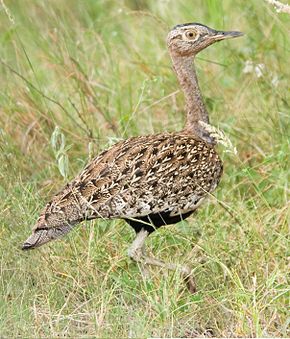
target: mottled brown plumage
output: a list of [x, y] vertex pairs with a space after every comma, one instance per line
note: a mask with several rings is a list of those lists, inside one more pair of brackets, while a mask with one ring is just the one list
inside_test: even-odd
[[[138, 235], [129, 252], [130, 256], [139, 262], [142, 255], [146, 264], [166, 266], [161, 262], [143, 255], [142, 246], [148, 234], [163, 225], [175, 223], [190, 216], [205, 197], [215, 189], [219, 182], [222, 172], [222, 163], [214, 148], [215, 141], [203, 128], [198, 122], [209, 122], [208, 114], [202, 99], [192, 61], [193, 57], [200, 51], [214, 42], [229, 37], [235, 37], [242, 34], [238, 32], [220, 32], [199, 24], [177, 25], [168, 35], [167, 42], [173, 65], [185, 95], [186, 102], [187, 120], [184, 130], [174, 133], [164, 133], [153, 135], [134, 137], [116, 144], [109, 149], [103, 152], [89, 163], [82, 172], [48, 203], [41, 214], [31, 235], [23, 245], [23, 249], [27, 249], [37, 247], [66, 233], [75, 225], [85, 220], [100, 218], [110, 219], [119, 218], [126, 220], [135, 230]], [[186, 268], [180, 270], [188, 277], [190, 271]], [[175, 265], [171, 264], [169, 268], [179, 268]]]
[[[190, 135], [182, 133], [163, 134], [135, 137], [118, 143], [95, 158], [81, 173], [47, 204], [40, 216], [35, 229], [36, 234], [41, 232], [48, 242], [54, 231], [57, 238], [61, 229], [66, 224], [65, 231], [69, 231], [72, 226], [86, 219], [107, 218], [137, 219], [151, 214], [164, 213], [168, 212], [169, 217], [194, 211], [203, 197], [216, 188], [222, 172], [222, 164], [214, 149], [202, 141]], [[40, 238], [38, 243], [43, 244], [45, 240]]]

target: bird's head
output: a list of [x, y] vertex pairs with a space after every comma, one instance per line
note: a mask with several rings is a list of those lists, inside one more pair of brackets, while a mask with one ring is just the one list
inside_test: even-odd
[[204, 25], [197, 23], [188, 23], [175, 26], [169, 33], [167, 37], [167, 45], [171, 53], [182, 56], [193, 56], [210, 45], [218, 41], [231, 38], [235, 38], [243, 35], [243, 32], [233, 31], [221, 31], [215, 30]]

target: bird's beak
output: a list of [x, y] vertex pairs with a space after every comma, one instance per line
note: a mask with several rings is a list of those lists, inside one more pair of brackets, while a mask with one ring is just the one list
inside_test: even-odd
[[215, 31], [212, 37], [214, 41], [218, 41], [226, 39], [234, 38], [239, 37], [244, 35], [244, 33], [237, 31]]

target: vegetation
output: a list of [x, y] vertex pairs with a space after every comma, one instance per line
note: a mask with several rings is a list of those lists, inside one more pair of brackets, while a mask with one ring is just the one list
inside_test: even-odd
[[[209, 336], [287, 336], [289, 296], [289, 221], [288, 181], [289, 169], [289, 54], [288, 15], [276, 13], [270, 5], [263, 1], [197, 0], [193, 1], [151, 0], [96, 1], [58, 0], [0, 0], [0, 25], [0, 128], [0, 212], [1, 227], [0, 234], [0, 336], [27, 337], [85, 336], [116, 337], [176, 336], [180, 337]], [[183, 99], [166, 50], [165, 38], [170, 27], [183, 22], [200, 22], [217, 29], [240, 30], [246, 33], [245, 37], [216, 44], [200, 54], [197, 61], [200, 84], [211, 115], [211, 123], [229, 136], [238, 154], [227, 153], [221, 144], [219, 150], [225, 164], [224, 177], [214, 196], [188, 221], [159, 230], [147, 240], [148, 249], [164, 260], [190, 264], [193, 268], [199, 292], [191, 296], [177, 273], [152, 268], [150, 280], [143, 280], [140, 270], [127, 256], [127, 249], [134, 236], [133, 230], [121, 220], [85, 222], [63, 239], [30, 252], [22, 252], [21, 248], [46, 201], [80, 171], [91, 157], [120, 138], [182, 128], [184, 119]]]

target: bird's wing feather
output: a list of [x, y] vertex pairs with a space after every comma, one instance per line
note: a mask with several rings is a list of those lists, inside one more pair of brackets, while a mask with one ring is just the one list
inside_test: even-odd
[[109, 150], [93, 160], [73, 183], [71, 188], [75, 195], [79, 196], [86, 206], [85, 213], [87, 217], [124, 218], [143, 216], [152, 213], [157, 213], [161, 211], [169, 211], [174, 214], [194, 209], [194, 205], [204, 196], [215, 188], [221, 171], [221, 163], [213, 148], [201, 141], [187, 135], [167, 134], [161, 134], [153, 137], [137, 137], [117, 144]]
[[103, 218], [122, 218], [128, 220], [140, 219], [145, 216], [165, 213], [169, 218], [192, 212], [206, 195], [215, 189], [222, 173], [222, 164], [214, 149], [203, 141], [182, 133], [167, 133], [157, 135], [136, 137], [118, 143], [102, 153], [91, 161], [79, 175], [60, 192], [54, 196], [41, 213], [32, 234], [23, 245], [23, 249], [33, 248], [41, 245], [66, 233], [76, 224], [86, 219]]

